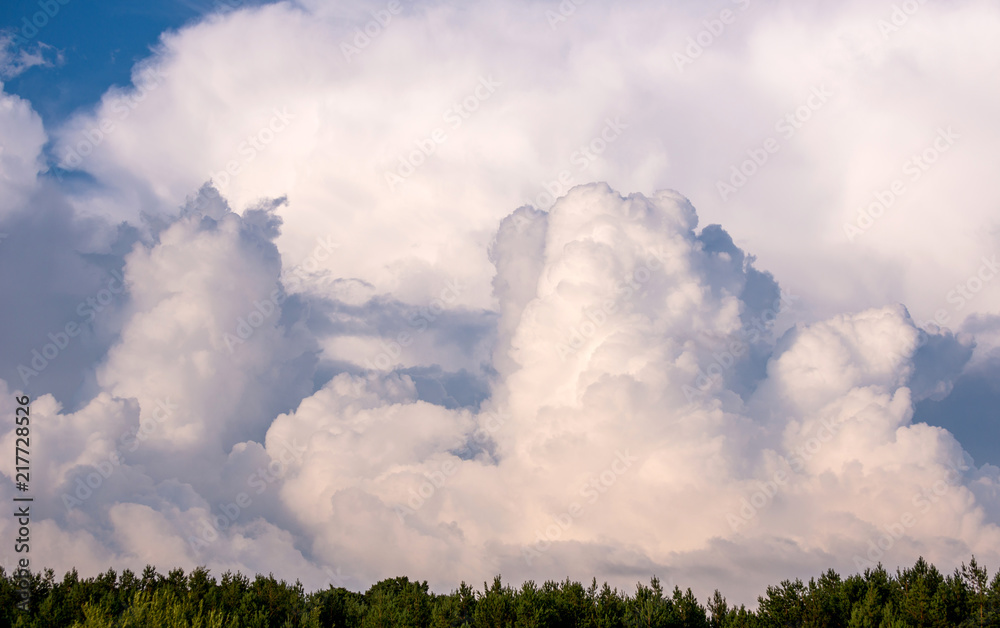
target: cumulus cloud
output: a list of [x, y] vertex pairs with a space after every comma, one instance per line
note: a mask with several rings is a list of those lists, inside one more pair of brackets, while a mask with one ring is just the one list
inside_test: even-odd
[[47, 138], [40, 119], [27, 101], [2, 91], [3, 84], [0, 82], [0, 130], [3, 140], [0, 162], [0, 217], [4, 217], [21, 205], [34, 186], [36, 174], [43, 169], [43, 161], [41, 157], [41, 149]]
[[[975, 183], [990, 144], [995, 94], [977, 91], [996, 44], [997, 11], [981, 5], [923, 6], [898, 31], [880, 32], [881, 9], [850, 3], [824, 9], [822, 22], [775, 4], [721, 3], [707, 14], [659, 6], [588, 3], [555, 18], [534, 2], [492, 6], [409, 5], [359, 39], [374, 7], [279, 3], [218, 14], [163, 37], [153, 56], [135, 67], [132, 86], [114, 90], [58, 128], [45, 130], [28, 102], [0, 91], [0, 233], [3, 289], [33, 305], [2, 309], [0, 405], [9, 415], [14, 393], [31, 393], [39, 511], [35, 560], [61, 569], [181, 565], [269, 572], [307, 584], [360, 586], [403, 573], [443, 589], [503, 573], [506, 579], [596, 578], [627, 587], [654, 574], [706, 594], [718, 586], [738, 601], [752, 601], [766, 581], [927, 557], [945, 568], [973, 552], [986, 563], [1000, 561], [1000, 474], [989, 451], [975, 448], [996, 368], [990, 191]], [[725, 7], [736, 19], [706, 45], [699, 31]], [[962, 32], [962, 47], [930, 59], [925, 52], [951, 33]], [[870, 220], [852, 240], [844, 234], [862, 206]], [[926, 82], [950, 85], [931, 99], [913, 97]], [[935, 212], [957, 204], [964, 220], [941, 223]], [[53, 165], [75, 172], [64, 180], [45, 174]], [[971, 78], [953, 75], [960, 57]], [[735, 189], [719, 197], [720, 179]]]
[[[125, 218], [150, 205], [180, 206], [190, 190], [212, 177], [237, 208], [263, 197], [289, 196], [297, 210], [284, 210], [285, 228], [276, 245], [292, 266], [303, 261], [319, 237], [350, 230], [322, 266], [336, 277], [358, 278], [408, 303], [426, 302], [438, 289], [440, 276], [449, 274], [476, 286], [460, 298], [469, 307], [491, 308], [490, 263], [483, 253], [499, 220], [524, 202], [547, 208], [573, 185], [601, 179], [622, 190], [683, 189], [709, 221], [723, 224], [797, 295], [806, 296], [814, 319], [894, 301], [905, 302], [920, 322], [948, 309], [953, 330], [968, 313], [993, 311], [1000, 302], [995, 290], [984, 291], [958, 312], [945, 298], [994, 248], [996, 194], [984, 184], [996, 130], [989, 112], [996, 95], [972, 77], [991, 74], [1000, 12], [981, 3], [925, 4], [891, 31], [892, 7], [855, 2], [803, 13], [784, 3], [717, 3], [707, 8], [590, 2], [554, 25], [538, 3], [520, 2], [463, 10], [446, 3], [407, 5], [383, 27], [370, 14], [386, 7], [361, 3], [340, 8], [284, 3], [233, 11], [163, 36], [157, 54], [136, 68], [131, 88], [109, 92], [97, 107], [55, 130], [54, 159], [114, 183], [114, 194], [76, 200], [79, 210]], [[703, 22], [733, 10], [733, 22], [713, 37]], [[939, 207], [962, 207], [961, 221], [943, 220]], [[850, 240], [843, 229], [862, 220], [865, 232]], [[346, 59], [341, 44], [357, 47], [358, 32], [368, 43]], [[385, 175], [411, 172], [391, 190]], [[741, 186], [723, 199], [718, 183], [733, 184]], [[675, 54], [691, 58], [678, 67]]]
[[[478, 407], [425, 402], [406, 369], [345, 368], [314, 390], [318, 345], [305, 317], [294, 315], [280, 278], [278, 199], [234, 213], [205, 187], [171, 223], [123, 257], [128, 299], [120, 332], [96, 376], [101, 392], [75, 414], [67, 414], [50, 395], [35, 401], [47, 478], [46, 500], [58, 515], [46, 520], [56, 548], [96, 542], [87, 562], [176, 562], [256, 569], [271, 562], [327, 580], [330, 573], [348, 574], [358, 586], [398, 572], [426, 578], [442, 587], [498, 571], [514, 577], [595, 575], [621, 585], [652, 571], [714, 587], [694, 565], [713, 565], [731, 577], [731, 591], [748, 599], [756, 589], [738, 584], [739, 561], [763, 546], [783, 545], [781, 565], [801, 572], [826, 560], [848, 571], [871, 559], [865, 540], [904, 526], [890, 547], [901, 558], [915, 551], [947, 562], [956, 545], [990, 558], [996, 544], [996, 468], [976, 467], [948, 431], [913, 422], [914, 397], [953, 380], [971, 353], [958, 336], [918, 328], [902, 306], [883, 307], [792, 328], [776, 339], [773, 325], [785, 303], [777, 283], [716, 224], [699, 229], [695, 208], [677, 192], [622, 197], [604, 183], [574, 188], [547, 212], [522, 207], [503, 220], [490, 249], [499, 314], [488, 395]], [[60, 565], [72, 553], [45, 556]]]

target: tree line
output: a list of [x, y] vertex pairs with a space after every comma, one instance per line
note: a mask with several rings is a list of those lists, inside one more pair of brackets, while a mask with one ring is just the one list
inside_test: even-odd
[[[306, 594], [301, 584], [258, 575], [252, 580], [240, 573], [226, 572], [217, 580], [202, 566], [187, 574], [177, 568], [163, 575], [148, 565], [140, 576], [127, 569], [119, 575], [113, 570], [82, 580], [74, 568], [57, 583], [52, 570], [27, 575], [27, 583], [0, 568], [1, 628], [321, 628], [486, 628], [519, 627], [527, 628], [616, 627], [772, 628], [809, 627], [821, 628], [1000, 627], [1000, 571], [992, 577], [974, 558], [947, 576], [921, 558], [913, 566], [891, 574], [880, 565], [844, 579], [831, 569], [806, 583], [798, 579], [767, 587], [755, 610], [730, 605], [718, 590], [703, 604], [688, 590], [665, 591], [657, 577], [628, 594], [593, 580], [587, 588], [578, 582], [526, 582], [516, 588], [502, 582], [500, 575], [477, 591], [465, 583], [449, 594], [434, 594], [425, 583], [400, 577], [379, 581], [362, 594], [336, 586]], [[28, 595], [25, 611], [17, 607], [26, 583]]]

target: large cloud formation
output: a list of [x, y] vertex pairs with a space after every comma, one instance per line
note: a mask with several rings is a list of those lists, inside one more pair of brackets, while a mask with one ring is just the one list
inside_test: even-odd
[[[828, 17], [833, 34], [779, 4], [766, 8], [747, 2], [718, 4], [737, 22], [696, 56], [687, 50], [706, 16], [675, 8], [511, 4], [502, 17], [485, 4], [470, 12], [444, 3], [393, 10], [374, 36], [357, 37], [372, 16], [361, 10], [284, 3], [218, 15], [166, 36], [155, 56], [136, 67], [133, 87], [109, 91], [95, 109], [47, 131], [26, 101], [1, 93], [0, 213], [2, 288], [34, 305], [3, 306], [0, 411], [11, 415], [15, 393], [33, 395], [34, 563], [86, 571], [155, 565], [270, 572], [314, 586], [360, 586], [403, 573], [444, 589], [501, 573], [509, 580], [594, 577], [627, 587], [651, 576], [750, 602], [765, 583], [833, 567], [846, 572], [925, 557], [946, 568], [974, 553], [985, 563], [1000, 563], [1000, 469], [969, 453], [950, 431], [919, 419], [956, 406], [970, 424], [987, 420], [977, 382], [997, 372], [990, 247], [985, 195], [968, 204], [963, 182], [991, 134], [974, 134], [997, 94], [979, 94], [982, 111], [955, 104], [977, 84], [958, 81], [936, 104], [906, 100], [916, 78], [890, 70], [904, 65], [931, 81], [952, 67], [921, 52], [950, 28], [986, 51], [1000, 23], [995, 7], [925, 5], [871, 48], [851, 38], [882, 15], [847, 5]], [[905, 175], [904, 161], [929, 142], [941, 164], [852, 241], [843, 230], [863, 200]], [[933, 249], [920, 212], [945, 201], [969, 208], [962, 221], [936, 230]], [[727, 200], [718, 198], [716, 182], [763, 153], [771, 162]], [[913, 249], [882, 245], [891, 237], [939, 256], [932, 272], [900, 279]], [[891, 143], [900, 174], [848, 159]], [[722, 109], [736, 76], [754, 76], [739, 111]], [[887, 122], [864, 107], [890, 99], [914, 110]], [[490, 39], [474, 35], [517, 17], [529, 26]], [[793, 112], [793, 138], [773, 128], [775, 107]], [[806, 43], [818, 54], [813, 69], [784, 52]], [[690, 188], [702, 214], [725, 223], [702, 226], [692, 202], [669, 187]], [[846, 180], [852, 199], [830, 203], [825, 188]], [[906, 201], [914, 228], [889, 224]], [[621, 50], [619, 33], [634, 34], [646, 49]], [[899, 93], [878, 92], [882, 73], [895, 75]], [[564, 60], [536, 72], [525, 61], [540, 56]], [[644, 21], [669, 17], [668, 32], [646, 32]], [[951, 283], [977, 288], [956, 307]], [[792, 78], [808, 68], [829, 90]], [[398, 60], [416, 52], [424, 62], [406, 70]], [[962, 113], [956, 145], [946, 127]], [[722, 118], [733, 123], [725, 135], [710, 128]], [[869, 132], [844, 137], [844, 121]], [[596, 24], [607, 24], [600, 38], [583, 37]], [[15, 433], [5, 425], [2, 440], [12, 450]], [[662, 190], [624, 197], [614, 190]]]
[[[996, 467], [976, 468], [949, 432], [912, 421], [914, 400], [950, 384], [970, 355], [961, 338], [918, 328], [901, 305], [871, 310], [795, 327], [775, 341], [771, 324], [789, 297], [715, 225], [698, 230], [695, 209], [677, 192], [621, 197], [603, 183], [576, 187], [546, 212], [524, 206], [503, 220], [491, 250], [500, 315], [488, 396], [477, 410], [422, 401], [412, 377], [395, 371], [341, 372], [312, 393], [316, 346], [306, 317], [284, 293], [275, 247], [277, 202], [235, 213], [224, 207], [191, 205], [150, 243], [139, 243], [125, 258], [124, 280], [130, 294], [125, 321], [96, 378], [102, 392], [75, 413], [65, 413], [49, 394], [38, 398], [34, 409], [45, 520], [40, 524], [41, 556], [55, 564], [207, 564], [216, 568], [274, 569], [324, 580], [323, 569], [358, 586], [398, 572], [428, 578], [442, 587], [498, 571], [516, 578], [596, 575], [623, 584], [657, 571], [705, 588], [714, 584], [706, 574], [731, 574], [734, 594], [750, 596], [755, 587], [737, 584], [739, 573], [751, 567], [774, 574], [828, 563], [850, 571], [888, 556], [924, 555], [945, 563], [973, 551], [991, 561], [1000, 540]], [[929, 348], [941, 355], [965, 354], [949, 371], [916, 357]], [[419, 327], [382, 342], [388, 352], [410, 345]]]

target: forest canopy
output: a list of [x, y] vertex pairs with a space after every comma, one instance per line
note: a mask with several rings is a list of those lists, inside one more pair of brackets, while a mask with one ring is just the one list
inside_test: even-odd
[[881, 566], [843, 578], [831, 569], [806, 583], [798, 579], [768, 586], [754, 609], [731, 606], [719, 590], [702, 603], [688, 590], [665, 591], [656, 576], [630, 594], [593, 581], [588, 586], [572, 581], [536, 583], [530, 580], [515, 588], [498, 577], [476, 589], [464, 583], [449, 594], [429, 592], [428, 584], [399, 577], [380, 581], [362, 593], [336, 586], [306, 594], [302, 585], [257, 574], [253, 580], [239, 573], [224, 572], [218, 580], [201, 566], [187, 574], [177, 568], [163, 575], [150, 565], [139, 575], [127, 569], [120, 574], [111, 569], [95, 577], [81, 579], [75, 569], [56, 582], [53, 569], [16, 579], [0, 567], [1, 626], [59, 628], [193, 627], [202, 628], [438, 627], [442, 628], [559, 627], [844, 627], [855, 628], [950, 627], [1000, 627], [1000, 572], [991, 576], [974, 558], [947, 576], [921, 558], [911, 567], [890, 573]]

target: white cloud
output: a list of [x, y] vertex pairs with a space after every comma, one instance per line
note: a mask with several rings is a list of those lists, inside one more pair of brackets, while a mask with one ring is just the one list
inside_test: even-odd
[[3, 84], [0, 82], [0, 135], [3, 139], [0, 145], [0, 216], [5, 216], [21, 205], [35, 185], [35, 176], [42, 170], [41, 149], [47, 139], [40, 119], [27, 101], [2, 91]]
[[[653, 574], [750, 602], [765, 581], [857, 567], [884, 533], [892, 536], [882, 562], [908, 562], [921, 553], [946, 568], [966, 554], [997, 562], [998, 468], [971, 460], [949, 431], [914, 421], [915, 403], [946, 398], [975, 349], [993, 344], [986, 321], [1000, 300], [980, 270], [997, 245], [990, 175], [997, 95], [980, 78], [991, 75], [1000, 14], [982, 4], [926, 5], [884, 39], [878, 30], [893, 8], [852, 3], [806, 11], [777, 2], [692, 8], [587, 3], [554, 25], [538, 3], [406, 6], [348, 60], [341, 49], [381, 6], [358, 3], [336, 8], [284, 3], [226, 13], [164, 36], [155, 56], [134, 69], [134, 88], [118, 90], [52, 133], [57, 161], [92, 174], [94, 184], [37, 186], [46, 134], [27, 102], [1, 93], [3, 223], [34, 239], [50, 232], [51, 267], [31, 266], [25, 276], [75, 278], [64, 285], [24, 281], [23, 291], [59, 305], [38, 322], [5, 313], [34, 344], [13, 346], [13, 365], [74, 317], [76, 304], [102, 290], [103, 272], [121, 268], [127, 290], [30, 384], [39, 419], [41, 498], [54, 514], [38, 524], [49, 548], [38, 557], [59, 568], [180, 564], [263, 571], [319, 586], [333, 569], [358, 587], [394, 574], [428, 579], [439, 589], [502, 572], [508, 580], [596, 576], [626, 587]], [[723, 7], [735, 11], [733, 22], [682, 69], [671, 61]], [[851, 241], [842, 226], [898, 179], [905, 189]], [[941, 309], [976, 337], [921, 326]], [[913, 155], [932, 149], [936, 163], [913, 179]], [[980, 287], [957, 308], [950, 291], [975, 279]], [[98, 485], [69, 509], [65, 500], [90, 478]], [[934, 147], [940, 129], [953, 128], [958, 138]], [[735, 188], [721, 199], [720, 178]]]
[[[500, 314], [492, 393], [479, 412], [422, 402], [410, 376], [374, 371], [365, 376], [341, 373], [313, 394], [287, 389], [312, 373], [309, 326], [282, 299], [266, 317], [258, 306], [278, 285], [276, 202], [237, 215], [201, 196], [150, 244], [139, 244], [125, 257], [129, 304], [120, 337], [97, 376], [102, 393], [70, 417], [49, 396], [36, 400], [52, 479], [45, 498], [59, 507], [58, 547], [92, 533], [104, 550], [83, 556], [130, 565], [162, 561], [307, 573], [319, 583], [334, 565], [360, 586], [392, 573], [408, 573], [446, 587], [500, 570], [518, 579], [562, 569], [573, 578], [595, 576], [626, 586], [645, 570], [689, 578], [697, 587], [723, 586], [744, 600], [758, 591], [742, 583], [731, 557], [761, 544], [787, 543], [784, 562], [799, 574], [831, 564], [850, 571], [854, 555], [866, 557], [865, 541], [909, 513], [894, 555], [906, 561], [915, 550], [947, 563], [955, 543], [990, 559], [1000, 530], [984, 513], [995, 512], [997, 469], [973, 467], [947, 431], [911, 422], [917, 352], [963, 346], [954, 336], [921, 333], [900, 305], [793, 327], [770, 352], [773, 314], [759, 296], [778, 289], [716, 226], [698, 231], [694, 207], [676, 192], [621, 197], [603, 183], [575, 188], [547, 213], [520, 209], [505, 220], [491, 249]], [[256, 321], [231, 355], [225, 338], [242, 319]], [[951, 371], [933, 369], [920, 380], [932, 389], [958, 372], [968, 354]], [[719, 566], [710, 584], [694, 564]], [[302, 399], [291, 413], [274, 411]], [[50, 558], [61, 566], [73, 553]]]

